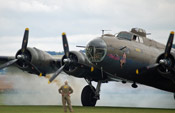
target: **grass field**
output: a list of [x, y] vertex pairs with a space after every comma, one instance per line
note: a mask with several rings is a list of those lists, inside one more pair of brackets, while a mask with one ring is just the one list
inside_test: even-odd
[[[73, 106], [74, 112], [75, 113], [175, 113], [175, 110], [173, 109], [155, 109], [139, 108], [128, 108], [112, 107], [87, 107]], [[1, 105], [0, 108], [0, 113], [64, 113], [63, 110], [64, 109], [60, 106], [5, 106]]]
[[4, 95], [0, 93], [0, 105], [3, 105]]

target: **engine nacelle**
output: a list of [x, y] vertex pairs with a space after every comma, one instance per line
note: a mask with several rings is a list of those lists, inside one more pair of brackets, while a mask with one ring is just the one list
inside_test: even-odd
[[[58, 68], [59, 67], [57, 61], [54, 60], [51, 55], [47, 53], [36, 48], [27, 48], [26, 52], [24, 53], [26, 58], [27, 62], [29, 62], [38, 68], [38, 70], [42, 72], [44, 74], [51, 73], [55, 72]], [[33, 74], [35, 74], [37, 73], [32, 70], [32, 66], [27, 63], [20, 60], [17, 63], [18, 67], [23, 70]], [[16, 57], [21, 54], [21, 50], [19, 50], [16, 55]]]
[[[65, 66], [64, 71], [66, 73], [70, 75], [74, 75], [73, 76], [81, 78], [87, 75], [90, 71], [90, 70], [89, 68], [89, 72], [85, 69], [83, 64], [90, 65], [90, 62], [89, 62], [84, 54], [80, 52], [76, 51], [72, 51], [68, 53], [70, 54], [69, 55], [70, 59], [74, 62], [72, 62]], [[64, 65], [64, 61], [63, 60], [67, 57], [64, 55], [62, 59], [62, 63], [61, 61], [62, 65]]]

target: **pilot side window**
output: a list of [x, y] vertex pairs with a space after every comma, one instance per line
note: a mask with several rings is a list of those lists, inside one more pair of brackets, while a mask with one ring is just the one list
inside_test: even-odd
[[121, 32], [116, 36], [120, 39], [123, 39], [131, 41], [132, 37], [132, 34], [125, 32]]

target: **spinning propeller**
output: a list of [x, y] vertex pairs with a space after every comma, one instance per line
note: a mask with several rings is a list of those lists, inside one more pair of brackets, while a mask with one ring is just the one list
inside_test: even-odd
[[174, 67], [172, 59], [170, 58], [170, 54], [173, 43], [174, 36], [174, 32], [172, 31], [169, 36], [169, 38], [166, 45], [165, 50], [162, 56], [160, 56], [160, 57], [157, 62], [157, 63], [149, 65], [149, 66], [139, 69], [136, 70], [136, 74], [138, 74], [142, 72], [144, 72], [150, 69], [152, 69], [156, 67], [160, 66], [161, 70], [164, 70], [166, 72], [171, 71], [175, 72], [175, 68], [174, 70], [173, 65]]
[[41, 76], [42, 75], [36, 66], [34, 65], [30, 62], [31, 58], [31, 57], [28, 51], [27, 50], [28, 39], [29, 33], [29, 28], [26, 28], [24, 34], [23, 38], [22, 45], [21, 49], [16, 53], [16, 55], [15, 59], [11, 60], [12, 61], [9, 61], [6, 63], [0, 66], [0, 69], [2, 69], [12, 65], [12, 64], [16, 63], [22, 67], [23, 68], [27, 68], [25, 67], [31, 66], [34, 71], [39, 75]]

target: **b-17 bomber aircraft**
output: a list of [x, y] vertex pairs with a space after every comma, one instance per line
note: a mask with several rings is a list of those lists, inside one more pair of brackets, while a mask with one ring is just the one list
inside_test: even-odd
[[[16, 53], [15, 57], [0, 56], [0, 62], [4, 64], [0, 66], [0, 70], [11, 65], [14, 65], [25, 71], [29, 73], [36, 74], [42, 76], [50, 73], [54, 73], [52, 77], [49, 79], [49, 83], [53, 81], [62, 71], [68, 74], [79, 78], [83, 78], [87, 81], [88, 85], [84, 87], [81, 96], [81, 101], [83, 106], [95, 106], [98, 99], [100, 99], [100, 89], [102, 83], [107, 83], [111, 81], [126, 83], [128, 82], [131, 83], [133, 88], [137, 88], [139, 86], [136, 84], [141, 84], [153, 87], [162, 90], [174, 93], [175, 96], [175, 51], [173, 43], [174, 35], [174, 31], [170, 32], [170, 33], [166, 46], [160, 43], [153, 40], [146, 38], [147, 34], [144, 29], [138, 28], [132, 28], [131, 31], [120, 31], [117, 35], [107, 34], [102, 34], [101, 36], [90, 41], [85, 47], [86, 52], [84, 53], [77, 51], [69, 51], [69, 46], [65, 32], [62, 36], [64, 52], [65, 53], [61, 59], [56, 59], [47, 53], [41, 50], [35, 48], [31, 48], [27, 47], [29, 30], [30, 29], [26, 28], [23, 40], [21, 49]], [[97, 82], [96, 89], [92, 84], [93, 81]]]

